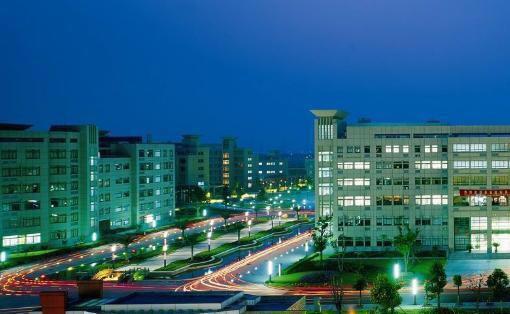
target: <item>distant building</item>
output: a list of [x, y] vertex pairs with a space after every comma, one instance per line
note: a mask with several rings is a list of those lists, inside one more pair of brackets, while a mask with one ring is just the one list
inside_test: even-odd
[[263, 181], [271, 181], [288, 178], [288, 162], [287, 158], [278, 151], [272, 151], [265, 154], [258, 154], [258, 160], [256, 164], [257, 168], [257, 176], [259, 180]]
[[313, 156], [314, 155], [310, 156], [307, 156], [304, 161], [306, 178], [313, 181], [315, 176], [315, 160]]
[[35, 247], [62, 247], [98, 239], [100, 235], [119, 228], [150, 228], [167, 223], [173, 218], [174, 202], [174, 145], [142, 143], [141, 138], [112, 138], [92, 125], [54, 125], [47, 131], [32, 131], [29, 125], [0, 124], [1, 200], [1, 208], [4, 213], [0, 227], [1, 245], [6, 250], [23, 250]]
[[178, 203], [181, 204], [187, 203], [191, 201], [192, 193], [195, 188], [199, 188], [205, 191], [208, 191], [211, 185], [210, 180], [210, 147], [207, 146], [200, 143], [199, 135], [184, 135], [181, 142], [175, 144], [176, 148], [176, 194]]
[[255, 182], [256, 168], [254, 164], [255, 160], [254, 155], [251, 149], [238, 147], [236, 139], [232, 137], [227, 137], [223, 139], [222, 146], [222, 185], [228, 186], [231, 191], [242, 190], [249, 190], [254, 188]]

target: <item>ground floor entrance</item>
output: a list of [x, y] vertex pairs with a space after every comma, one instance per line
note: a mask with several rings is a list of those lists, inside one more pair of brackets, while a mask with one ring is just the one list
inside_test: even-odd
[[492, 221], [489, 223], [487, 217], [456, 217], [454, 220], [454, 247], [455, 251], [467, 251], [471, 250], [472, 253], [485, 253], [489, 252], [506, 253], [510, 253], [510, 217], [492, 217]]

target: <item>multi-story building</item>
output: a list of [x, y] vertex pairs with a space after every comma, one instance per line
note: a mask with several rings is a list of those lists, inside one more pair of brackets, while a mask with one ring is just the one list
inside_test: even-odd
[[222, 146], [222, 186], [228, 186], [231, 191], [236, 190], [249, 190], [254, 188], [256, 180], [255, 181], [256, 172], [255, 161], [253, 153], [251, 149], [238, 147], [236, 139], [231, 137], [227, 137], [223, 139]]
[[[104, 138], [94, 125], [69, 126], [52, 126], [49, 131], [32, 131], [28, 125], [0, 124], [0, 163], [2, 174], [0, 182], [2, 188], [0, 202], [4, 213], [0, 227], [1, 244], [4, 249], [19, 250], [35, 247], [60, 247], [97, 240], [101, 234], [112, 229], [137, 227], [143, 221], [142, 227], [152, 227], [156, 225], [150, 218], [163, 224], [172, 218], [174, 206], [174, 149], [172, 144], [130, 143]], [[140, 157], [142, 152], [152, 152], [153, 156]], [[141, 193], [147, 190], [153, 190], [147, 197]]]
[[251, 149], [238, 147], [236, 139], [232, 137], [224, 137], [221, 144], [209, 144], [205, 145], [209, 148], [209, 170], [210, 190], [212, 194], [218, 196], [222, 194], [223, 187], [227, 186], [231, 192], [238, 190], [248, 190], [254, 188], [256, 181], [256, 170], [255, 157]]
[[390, 246], [399, 226], [409, 225], [411, 229], [419, 229], [419, 244], [428, 247], [436, 246], [455, 250], [466, 250], [470, 245], [474, 252], [492, 252], [494, 242], [499, 245], [498, 252], [510, 252], [510, 210], [508, 199], [510, 192], [510, 126], [453, 126], [437, 123], [413, 124], [384, 124], [364, 123], [347, 125], [345, 112], [336, 110], [312, 110], [315, 117], [315, 157], [316, 211], [319, 216], [332, 215], [332, 230], [335, 237], [344, 236], [346, 245], [357, 250], [375, 250]]
[[256, 162], [257, 168], [257, 176], [259, 180], [264, 181], [273, 181], [288, 178], [288, 159], [284, 156], [278, 151], [272, 151], [266, 154], [259, 154]]
[[210, 172], [209, 163], [210, 165], [209, 154], [210, 148], [206, 145], [202, 145], [198, 135], [184, 135], [181, 142], [175, 144], [176, 148], [176, 195], [179, 203], [185, 203], [189, 202], [194, 189], [199, 188], [208, 191], [210, 187]]

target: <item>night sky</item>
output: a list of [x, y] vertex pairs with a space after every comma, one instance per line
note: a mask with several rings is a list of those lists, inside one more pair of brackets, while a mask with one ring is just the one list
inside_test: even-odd
[[455, 124], [510, 124], [510, 1], [454, 1], [442, 0], [356, 1], [203, 0], [75, 1], [29, 1], [5, 0], [0, 2], [0, 120], [6, 122], [32, 123], [39, 129], [54, 123], [93, 123], [118, 135], [152, 134], [156, 140], [177, 140], [183, 132], [200, 134], [210, 143], [225, 135], [237, 135], [241, 144], [258, 150], [309, 151], [312, 147], [312, 108], [340, 108], [349, 112], [352, 121], [369, 116], [374, 122], [419, 122], [435, 119]]

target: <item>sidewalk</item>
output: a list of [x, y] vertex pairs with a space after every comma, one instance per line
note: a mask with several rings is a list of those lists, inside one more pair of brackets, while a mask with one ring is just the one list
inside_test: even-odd
[[[162, 254], [139, 263], [135, 264], [131, 264], [118, 269], [118, 270], [123, 271], [139, 268], [145, 268], [150, 270], [148, 271], [153, 271], [164, 266], [164, 255]], [[167, 265], [175, 261], [191, 258], [191, 250], [190, 246], [186, 246], [175, 251], [167, 255]], [[237, 241], [237, 231], [226, 234], [211, 240], [211, 250], [226, 243], [231, 243]], [[262, 223], [251, 226], [251, 233], [252, 235], [258, 232], [271, 229], [271, 221]], [[194, 246], [194, 255], [208, 250], [208, 241], [206, 240], [199, 243]], [[248, 236], [248, 228], [244, 228], [241, 232], [241, 238]], [[281, 223], [284, 223], [295, 219], [282, 219]], [[277, 218], [274, 222], [274, 227], [278, 226], [278, 221]], [[219, 225], [216, 225], [216, 228], [222, 228], [223, 224]]]

